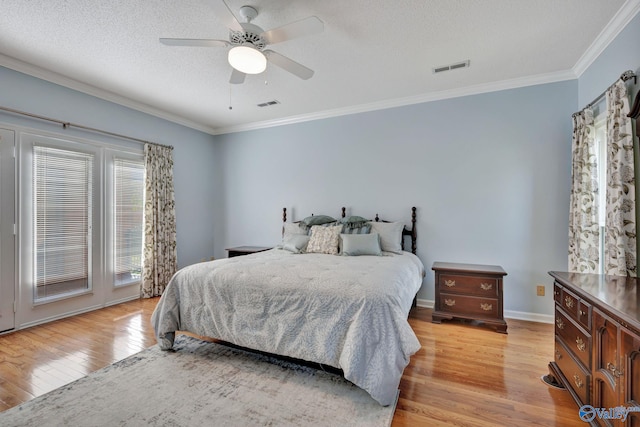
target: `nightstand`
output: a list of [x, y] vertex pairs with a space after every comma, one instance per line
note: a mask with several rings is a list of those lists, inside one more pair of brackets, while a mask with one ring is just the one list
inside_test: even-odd
[[507, 325], [503, 316], [503, 277], [507, 274], [500, 266], [469, 264], [435, 262], [432, 267], [435, 273], [435, 303], [432, 318], [432, 323], [440, 323], [445, 319], [465, 319], [478, 321], [495, 326], [497, 331], [501, 333], [507, 333]]
[[228, 258], [239, 256], [265, 251], [273, 248], [270, 247], [251, 246], [240, 246], [236, 247], [226, 248], [228, 252]]

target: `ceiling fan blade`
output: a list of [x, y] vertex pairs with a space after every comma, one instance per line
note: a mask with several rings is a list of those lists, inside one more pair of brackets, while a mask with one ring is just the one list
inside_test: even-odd
[[262, 52], [266, 55], [267, 59], [275, 65], [295, 75], [304, 80], [306, 80], [310, 78], [314, 75], [314, 71], [282, 55], [278, 53], [271, 50], [266, 50]]
[[246, 74], [239, 71], [234, 68], [232, 68], [232, 73], [229, 82], [231, 84], [240, 84], [244, 83], [246, 75]]
[[320, 19], [315, 16], [313, 16], [264, 32], [260, 35], [267, 40], [268, 44], [273, 44], [296, 38], [323, 32], [324, 24]]
[[160, 38], [159, 41], [163, 44], [173, 46], [185, 46], [208, 47], [225, 47], [230, 45], [230, 43], [226, 41], [222, 40], [206, 39], [195, 39], [173, 38]]
[[230, 29], [234, 31], [244, 31], [240, 23], [226, 3], [222, 0], [213, 0], [211, 4], [214, 10], [215, 15]]

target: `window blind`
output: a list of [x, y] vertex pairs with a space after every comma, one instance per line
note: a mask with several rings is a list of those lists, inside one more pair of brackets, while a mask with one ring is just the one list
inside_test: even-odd
[[144, 162], [115, 158], [114, 163], [114, 225], [114, 253], [115, 285], [123, 285], [139, 280], [142, 270], [143, 217], [144, 203]]
[[35, 146], [33, 160], [34, 171], [33, 192], [35, 230], [34, 237], [36, 300], [56, 295], [90, 289], [90, 275], [92, 222], [93, 154], [40, 146]]

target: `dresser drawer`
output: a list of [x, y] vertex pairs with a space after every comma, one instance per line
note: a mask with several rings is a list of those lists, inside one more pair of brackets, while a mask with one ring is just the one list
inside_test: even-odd
[[496, 297], [498, 294], [498, 280], [495, 278], [468, 275], [448, 274], [440, 274], [438, 286], [441, 292], [452, 293], [457, 293], [475, 295], [485, 297]]
[[590, 404], [590, 399], [591, 377], [588, 372], [584, 370], [580, 363], [577, 362], [572, 356], [570, 352], [560, 340], [556, 338], [555, 345], [555, 361], [565, 377], [569, 386], [579, 398], [582, 404]]
[[561, 297], [558, 303], [567, 314], [581, 324], [585, 329], [590, 329], [591, 325], [591, 305], [574, 294], [565, 288], [562, 288]]
[[585, 367], [591, 367], [591, 336], [580, 328], [575, 321], [565, 314], [560, 308], [556, 307], [555, 314], [555, 333], [564, 343], [569, 350], [582, 362]]
[[561, 305], [563, 287], [556, 282], [554, 284], [554, 299], [557, 304]]
[[441, 311], [458, 314], [463, 314], [475, 317], [479, 317], [498, 318], [498, 300], [495, 298], [485, 298], [470, 296], [465, 296], [457, 294], [441, 293], [440, 294], [439, 306]]

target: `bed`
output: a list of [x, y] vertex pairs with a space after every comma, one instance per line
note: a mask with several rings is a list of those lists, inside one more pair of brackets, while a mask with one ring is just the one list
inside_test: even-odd
[[[386, 406], [394, 403], [402, 373], [412, 354], [419, 350], [420, 344], [406, 318], [424, 278], [424, 266], [416, 255], [416, 215], [413, 207], [411, 228], [407, 229], [402, 223], [380, 221], [377, 215], [374, 221], [353, 223], [361, 228], [347, 229], [343, 222], [347, 218], [343, 207], [341, 219], [334, 223], [306, 226], [286, 222], [286, 210], [283, 211], [283, 243], [274, 249], [249, 255], [199, 263], [181, 269], [173, 276], [151, 317], [160, 349], [171, 350], [177, 330], [221, 340], [241, 347], [322, 364], [341, 370], [345, 378], [366, 391], [380, 404]], [[339, 233], [339, 254], [315, 252], [312, 244], [319, 233], [335, 233], [340, 225], [343, 231]], [[291, 241], [307, 240], [305, 247], [311, 252], [284, 247]], [[401, 247], [407, 236], [411, 238], [411, 252], [396, 247], [399, 229]], [[377, 239], [380, 245], [377, 256], [369, 255], [369, 243]], [[391, 237], [393, 246], [383, 242]], [[298, 234], [294, 224], [303, 230]], [[370, 227], [369, 232], [364, 232], [362, 228]]]

